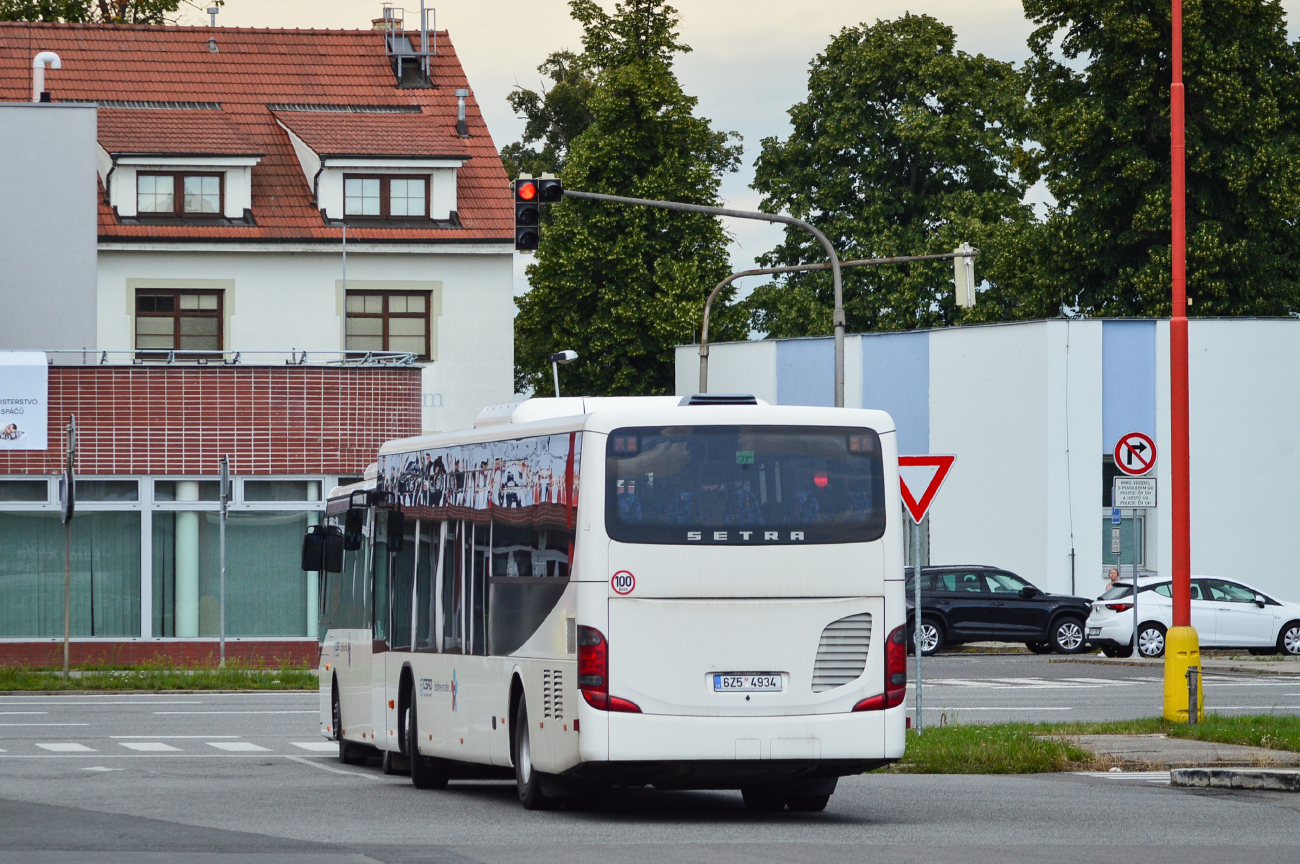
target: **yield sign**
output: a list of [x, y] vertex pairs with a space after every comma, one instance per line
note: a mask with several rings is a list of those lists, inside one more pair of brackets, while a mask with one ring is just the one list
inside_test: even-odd
[[955, 455], [928, 455], [926, 456], [899, 456], [900, 491], [905, 504], [915, 522], [920, 523], [924, 518], [933, 500], [955, 461]]
[[1135, 476], [1145, 474], [1153, 468], [1156, 460], [1156, 450], [1154, 442], [1148, 435], [1140, 432], [1130, 432], [1120, 437], [1113, 454], [1116, 466], [1123, 473]]

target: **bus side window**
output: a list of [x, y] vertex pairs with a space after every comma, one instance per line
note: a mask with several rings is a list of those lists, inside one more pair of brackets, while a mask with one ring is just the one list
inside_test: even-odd
[[387, 624], [388, 620], [388, 579], [389, 557], [387, 543], [387, 512], [378, 510], [376, 514], [373, 553], [373, 579], [371, 585], [371, 604], [373, 639], [386, 642], [388, 634]]
[[467, 631], [469, 638], [469, 649], [466, 653], [477, 655], [487, 655], [487, 640], [486, 631], [487, 613], [486, 604], [487, 594], [486, 589], [492, 558], [491, 540], [493, 527], [490, 523], [486, 525], [471, 524], [473, 543], [470, 571], [466, 594], [468, 599], [469, 624]]
[[460, 577], [464, 558], [465, 522], [456, 521], [448, 524], [442, 561], [443, 562], [440, 583], [442, 602], [442, 651], [446, 653], [462, 653], [462, 589]]
[[392, 556], [392, 570], [390, 576], [390, 615], [389, 644], [391, 649], [410, 649], [412, 642], [412, 608], [416, 558], [416, 532], [422, 523], [412, 520], [406, 520], [401, 551]]
[[435, 652], [435, 572], [440, 544], [441, 523], [422, 521], [419, 528], [421, 540], [416, 563], [415, 587], [416, 625], [414, 651]]

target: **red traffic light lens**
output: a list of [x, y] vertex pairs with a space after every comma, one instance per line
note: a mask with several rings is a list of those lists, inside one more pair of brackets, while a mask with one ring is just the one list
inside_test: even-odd
[[537, 188], [535, 183], [531, 182], [521, 182], [516, 185], [516, 195], [517, 199], [525, 201], [533, 201], [537, 196]]

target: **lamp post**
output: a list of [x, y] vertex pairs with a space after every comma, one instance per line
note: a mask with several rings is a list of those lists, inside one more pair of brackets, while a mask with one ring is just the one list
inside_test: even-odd
[[562, 364], [566, 365], [577, 359], [579, 355], [575, 352], [571, 350], [565, 350], [552, 354], [549, 358], [553, 368], [553, 374], [555, 393], [556, 398], [560, 398], [560, 386], [558, 372], [558, 365]]
[[1182, 17], [1181, 0], [1172, 0], [1171, 165], [1172, 288], [1172, 311], [1169, 330], [1170, 346], [1170, 368], [1172, 516], [1172, 626], [1166, 634], [1164, 697], [1164, 716], [1171, 720], [1192, 720], [1191, 708], [1199, 715], [1201, 701], [1198, 693], [1195, 706], [1189, 706], [1186, 693], [1188, 668], [1200, 666], [1198, 637], [1190, 618], [1190, 499], [1188, 325], [1186, 313], [1185, 136], [1184, 107], [1184, 87], [1182, 79]]
[[803, 220], [790, 216], [657, 200], [576, 191], [565, 189], [562, 196], [616, 203], [633, 204], [671, 210], [779, 223], [799, 227], [813, 235], [826, 251], [829, 257], [829, 266], [833, 274], [834, 296], [833, 324], [834, 328], [834, 399], [836, 407], [844, 407], [844, 340], [846, 328], [846, 319], [843, 307], [842, 286], [839, 260], [835, 250], [827, 237], [813, 225]]
[[[721, 281], [710, 293], [704, 306], [699, 353], [700, 357], [699, 392], [707, 394], [709, 346], [708, 332], [712, 304], [721, 290], [739, 278], [756, 275], [771, 275], [795, 272], [804, 272], [830, 269], [832, 265], [825, 263], [753, 269], [733, 273]], [[952, 253], [853, 260], [839, 263], [840, 268], [867, 266], [945, 259], [953, 259], [963, 275], [963, 279], [969, 278], [973, 285], [973, 261], [981, 252], [964, 243], [961, 248]], [[964, 304], [961, 300], [957, 303], [971, 309], [974, 304], [974, 293], [969, 291]], [[972, 263], [969, 268], [962, 266], [968, 261]], [[962, 293], [958, 284], [958, 297]]]

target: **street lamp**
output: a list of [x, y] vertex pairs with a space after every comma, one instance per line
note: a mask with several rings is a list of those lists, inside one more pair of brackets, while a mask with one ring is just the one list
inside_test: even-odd
[[553, 375], [556, 399], [560, 397], [560, 388], [558, 372], [558, 365], [562, 364], [566, 365], [578, 359], [578, 354], [571, 350], [565, 350], [552, 354], [549, 358], [553, 368]]

